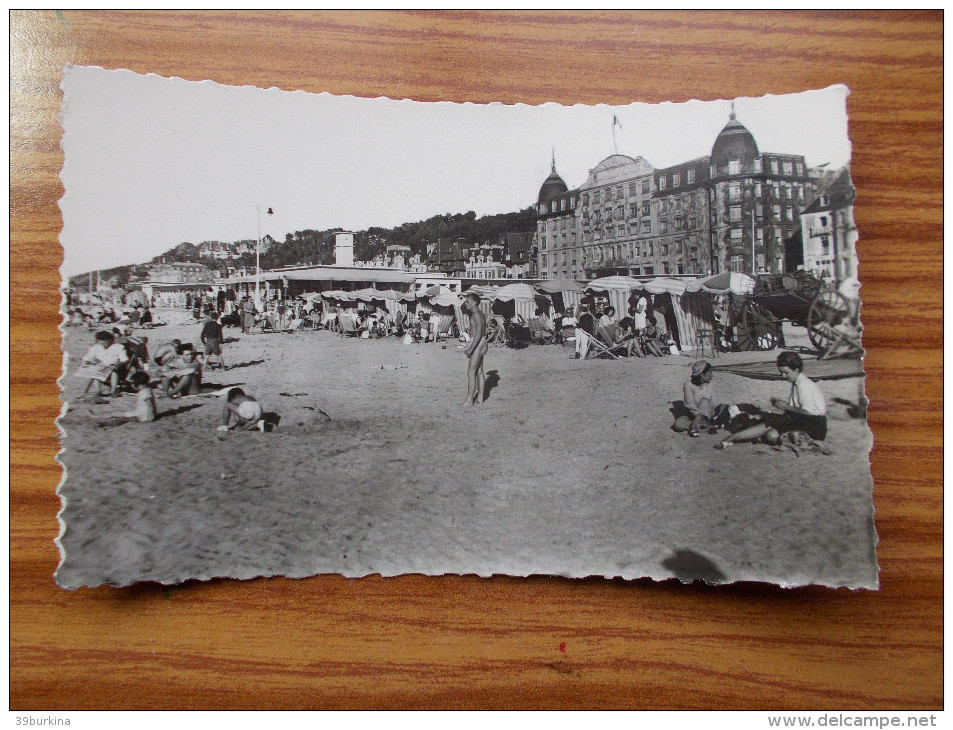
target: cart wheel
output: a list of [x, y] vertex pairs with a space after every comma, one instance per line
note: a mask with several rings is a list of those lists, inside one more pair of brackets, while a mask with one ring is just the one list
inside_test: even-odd
[[819, 292], [812, 302], [808, 314], [807, 325], [810, 341], [819, 352], [821, 359], [836, 355], [863, 354], [859, 322], [856, 316], [856, 309], [847, 298], [835, 289], [827, 289]]
[[773, 314], [752, 300], [748, 300], [742, 305], [738, 330], [738, 349], [742, 351], [766, 351], [774, 349], [780, 342], [780, 323]]

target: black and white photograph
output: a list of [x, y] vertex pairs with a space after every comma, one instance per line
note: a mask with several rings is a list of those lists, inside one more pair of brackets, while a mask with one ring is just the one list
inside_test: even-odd
[[60, 564], [54, 578], [62, 588], [319, 575], [542, 575], [877, 589], [879, 585], [863, 361], [862, 316], [846, 85], [786, 94], [649, 105], [467, 104], [312, 94], [70, 65], [62, 79], [62, 315]]

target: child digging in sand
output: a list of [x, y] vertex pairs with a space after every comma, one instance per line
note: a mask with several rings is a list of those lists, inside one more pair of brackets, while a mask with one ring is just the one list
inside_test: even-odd
[[[219, 431], [240, 430], [253, 430], [257, 428], [263, 432], [265, 423], [262, 419], [263, 411], [260, 403], [252, 397], [248, 395], [240, 388], [233, 388], [228, 391], [226, 402], [223, 408], [221, 424], [217, 427]], [[234, 415], [235, 424], [230, 423]]]

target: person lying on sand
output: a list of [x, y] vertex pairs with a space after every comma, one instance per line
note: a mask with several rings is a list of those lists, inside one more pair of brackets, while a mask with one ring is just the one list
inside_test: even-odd
[[825, 397], [819, 387], [803, 374], [803, 362], [799, 355], [791, 351], [784, 351], [777, 357], [777, 367], [783, 378], [791, 383], [792, 387], [788, 399], [772, 398], [772, 405], [784, 413], [780, 414], [766, 413], [761, 421], [743, 430], [733, 434], [718, 444], [716, 448], [725, 449], [736, 443], [762, 440], [773, 445], [779, 443], [781, 434], [792, 431], [802, 431], [808, 433], [810, 438], [819, 441], [826, 439], [827, 431], [827, 409]]
[[[226, 402], [223, 408], [221, 423], [218, 427], [218, 431], [241, 430], [264, 430], [263, 411], [261, 404], [252, 397], [248, 395], [240, 388], [233, 388], [228, 391]], [[230, 423], [234, 415], [235, 423]]]

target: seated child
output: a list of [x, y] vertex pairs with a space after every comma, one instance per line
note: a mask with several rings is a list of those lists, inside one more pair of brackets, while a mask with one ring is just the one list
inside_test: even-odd
[[95, 414], [97, 424], [101, 426], [116, 426], [128, 423], [146, 423], [154, 421], [156, 417], [156, 406], [148, 375], [141, 371], [133, 374], [130, 379], [137, 390], [135, 408], [131, 411], [126, 411], [116, 414]]
[[702, 430], [717, 430], [713, 424], [715, 409], [713, 393], [711, 383], [713, 376], [713, 370], [711, 364], [704, 360], [694, 362], [691, 369], [692, 374], [690, 379], [683, 384], [683, 402], [690, 415], [682, 415], [676, 419], [674, 427], [677, 432], [687, 431], [689, 436], [696, 437]]
[[[221, 423], [218, 427], [218, 431], [239, 430], [253, 430], [257, 428], [263, 430], [264, 423], [262, 419], [263, 411], [261, 404], [252, 397], [248, 395], [240, 388], [232, 388], [227, 395], [227, 400], [223, 408]], [[233, 415], [236, 423], [230, 424]]]
[[819, 387], [803, 374], [803, 362], [799, 355], [791, 351], [784, 351], [777, 357], [777, 367], [783, 378], [792, 384], [790, 395], [786, 401], [780, 398], [772, 398], [772, 405], [782, 411], [782, 414], [765, 413], [763, 419], [751, 426], [733, 434], [718, 444], [717, 448], [726, 449], [735, 443], [761, 440], [771, 444], [779, 443], [781, 433], [792, 431], [802, 431], [808, 433], [811, 439], [821, 441], [827, 438], [827, 408], [825, 398]]

